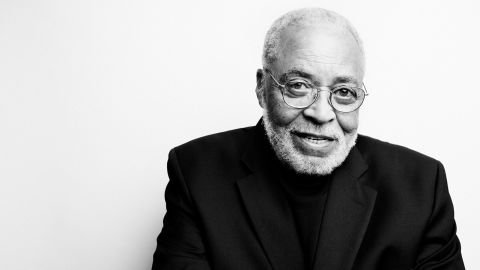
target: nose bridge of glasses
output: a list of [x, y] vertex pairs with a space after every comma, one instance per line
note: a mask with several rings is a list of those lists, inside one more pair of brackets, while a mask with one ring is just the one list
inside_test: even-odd
[[320, 93], [320, 92], [325, 91], [331, 93], [332, 93], [331, 87], [327, 86], [317, 86], [319, 87], [314, 87], [314, 89], [315, 89], [317, 93], [316, 92], [317, 97]]
[[328, 92], [327, 95], [326, 100], [330, 105], [331, 107], [331, 102], [330, 100], [332, 92], [331, 88], [327, 86], [318, 86], [313, 88], [315, 91], [314, 99], [312, 103], [312, 104], [318, 102], [320, 95], [321, 92]]
[[[334, 111], [336, 110], [333, 106], [330, 99], [331, 97], [331, 91], [329, 87], [315, 87], [314, 89], [315, 93], [314, 97], [311, 101], [309, 105], [305, 107], [304, 114], [320, 122], [327, 122], [331, 120], [335, 117]], [[328, 93], [321, 94], [321, 92], [326, 92]]]
[[[314, 97], [310, 106], [315, 106], [315, 102], [316, 103], [322, 102], [322, 100], [326, 101], [328, 104], [328, 105], [333, 107], [330, 100], [332, 92], [329, 86], [319, 86], [319, 87], [315, 87], [312, 89], [316, 91], [315, 92]], [[327, 96], [323, 98], [320, 98], [321, 94], [321, 92], [327, 92]]]

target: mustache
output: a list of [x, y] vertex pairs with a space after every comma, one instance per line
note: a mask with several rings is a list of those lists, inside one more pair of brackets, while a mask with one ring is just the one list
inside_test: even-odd
[[320, 136], [325, 136], [333, 138], [338, 140], [339, 139], [343, 136], [338, 129], [336, 129], [333, 127], [329, 125], [325, 126], [326, 125], [317, 125], [313, 123], [303, 123], [299, 124], [295, 123], [292, 123], [286, 127], [286, 130], [291, 133], [295, 133], [314, 134]]

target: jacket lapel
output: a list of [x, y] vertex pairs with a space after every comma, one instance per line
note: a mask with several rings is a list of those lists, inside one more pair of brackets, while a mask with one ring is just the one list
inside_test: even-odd
[[372, 211], [374, 207], [377, 191], [373, 188], [362, 183], [360, 177], [367, 168], [366, 164], [357, 148], [353, 147], [343, 165], [336, 169], [333, 177], [326, 205], [315, 257], [314, 262], [314, 269], [351, 269], [369, 222]]
[[[283, 190], [278, 190], [279, 186], [269, 182], [267, 175], [255, 174], [238, 182], [238, 186], [245, 206], [253, 224], [257, 235], [265, 251], [273, 269], [278, 270], [304, 269], [300, 243], [297, 237], [294, 220], [288, 205], [282, 194]], [[269, 179], [275, 181], [279, 179]]]
[[[252, 222], [254, 229], [271, 264], [273, 269], [278, 270], [304, 269], [304, 259], [295, 226], [293, 215], [280, 184], [280, 173], [279, 164], [259, 122], [256, 128], [255, 135], [250, 145], [246, 145], [246, 150], [242, 159], [252, 173], [236, 182], [243, 202]], [[349, 155], [342, 165], [335, 170], [326, 203], [314, 261], [314, 269], [351, 269], [369, 222], [374, 207], [377, 191], [373, 188], [363, 183], [361, 177], [368, 167], [365, 161], [357, 148], [353, 147]]]
[[243, 202], [252, 222], [254, 229], [261, 244], [273, 269], [278, 270], [304, 269], [301, 248], [297, 235], [295, 224], [290, 207], [287, 201], [279, 182], [281, 177], [278, 166], [279, 166], [264, 134], [262, 126], [257, 125], [256, 136], [253, 140], [253, 144], [245, 147], [247, 147], [243, 160], [252, 172], [251, 174], [237, 181], [237, 183]]

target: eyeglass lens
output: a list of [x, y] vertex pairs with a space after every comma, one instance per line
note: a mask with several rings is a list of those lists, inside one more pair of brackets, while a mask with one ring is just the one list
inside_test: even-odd
[[[338, 111], [345, 112], [350, 112], [355, 110], [359, 108], [363, 101], [365, 94], [363, 90], [359, 88], [343, 88], [341, 89], [335, 89], [330, 93], [329, 98], [329, 102], [334, 109]], [[283, 93], [284, 102], [293, 107], [300, 108], [305, 108], [311, 105], [315, 102], [319, 95], [316, 89], [310, 89], [301, 95], [296, 92], [288, 87], [286, 87]]]

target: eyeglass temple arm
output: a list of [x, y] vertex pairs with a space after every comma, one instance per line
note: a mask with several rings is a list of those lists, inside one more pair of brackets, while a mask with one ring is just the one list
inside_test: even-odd
[[265, 72], [269, 74], [270, 76], [274, 81], [277, 85], [278, 86], [284, 88], [285, 88], [286, 85], [282, 84], [279, 83], [275, 78], [271, 72], [267, 69], [265, 69]]
[[368, 96], [369, 94], [364, 83], [362, 82], [363, 89], [365, 93], [365, 96]]

